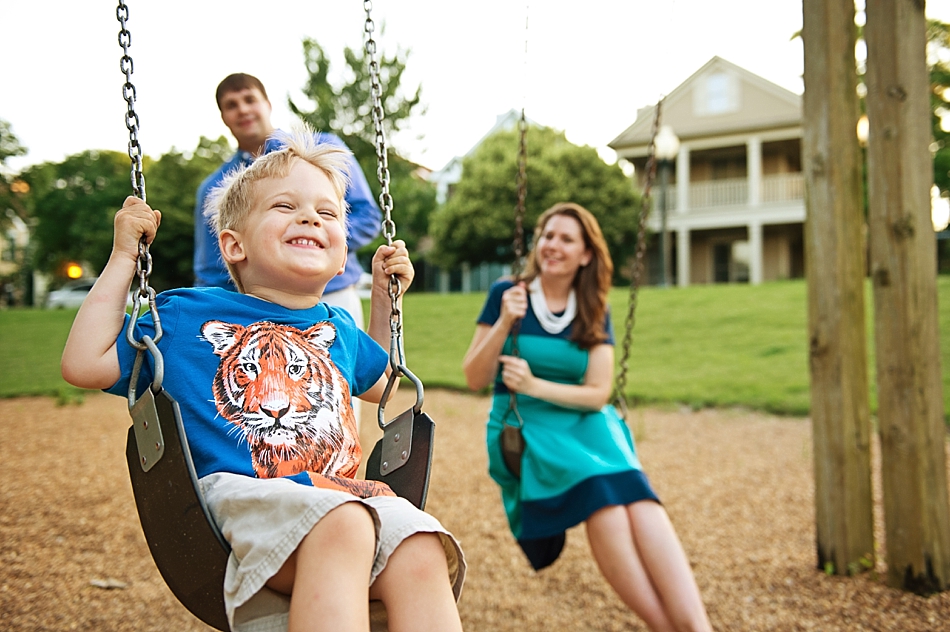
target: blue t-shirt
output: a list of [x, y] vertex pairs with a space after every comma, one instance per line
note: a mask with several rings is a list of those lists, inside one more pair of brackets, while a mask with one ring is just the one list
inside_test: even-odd
[[[347, 215], [347, 240], [348, 252], [344, 273], [331, 279], [327, 286], [325, 293], [337, 291], [354, 285], [359, 279], [362, 269], [356, 255], [357, 250], [371, 242], [380, 233], [382, 215], [363, 172], [355, 158], [351, 154], [348, 161], [350, 184], [345, 194], [345, 200], [349, 208]], [[220, 184], [226, 174], [250, 165], [255, 158], [248, 152], [239, 149], [234, 156], [203, 181], [197, 190], [194, 220], [195, 227], [193, 268], [196, 287], [219, 287], [236, 291], [220, 253], [217, 238], [204, 213], [208, 193]], [[349, 150], [342, 140], [330, 133], [318, 132], [314, 135], [318, 142], [327, 143]], [[265, 144], [263, 154], [279, 149], [281, 145], [277, 140], [269, 139]]]
[[[198, 478], [219, 471], [264, 478], [286, 476], [305, 484], [315, 484], [309, 473], [338, 478], [354, 477], [361, 453], [351, 399], [372, 387], [384, 373], [389, 359], [388, 353], [358, 327], [347, 311], [321, 303], [309, 309], [294, 310], [247, 295], [216, 288], [186, 288], [159, 293], [156, 303], [163, 334], [157, 345], [165, 361], [163, 387], [179, 404]], [[124, 329], [117, 342], [122, 377], [107, 392], [126, 397], [136, 351], [127, 342]], [[153, 380], [152, 355], [147, 352], [136, 393], [142, 393]], [[136, 340], [144, 334], [154, 337], [155, 330], [151, 312], [146, 312], [136, 323]]]

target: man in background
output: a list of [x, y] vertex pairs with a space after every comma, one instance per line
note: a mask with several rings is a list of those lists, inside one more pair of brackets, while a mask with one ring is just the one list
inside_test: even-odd
[[[216, 100], [223, 121], [238, 142], [238, 149], [234, 156], [208, 177], [198, 188], [195, 212], [194, 263], [195, 285], [199, 287], [212, 286], [235, 290], [221, 257], [216, 238], [204, 215], [205, 202], [208, 192], [220, 183], [226, 173], [250, 164], [259, 156], [279, 148], [278, 144], [267, 139], [275, 129], [271, 122], [272, 107], [262, 83], [255, 77], [241, 72], [226, 77], [217, 87]], [[365, 329], [361, 303], [356, 290], [356, 285], [363, 271], [356, 257], [357, 250], [372, 241], [380, 232], [382, 215], [358, 162], [353, 158], [350, 167], [351, 182], [344, 197], [349, 206], [347, 243], [348, 253], [344, 273], [330, 281], [322, 298], [325, 303], [343, 308], [350, 312], [359, 327]], [[332, 133], [316, 132], [317, 140], [346, 148], [342, 140]]]

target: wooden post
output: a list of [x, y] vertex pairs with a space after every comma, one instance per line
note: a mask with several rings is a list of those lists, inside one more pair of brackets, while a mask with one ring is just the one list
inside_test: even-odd
[[929, 151], [931, 119], [923, 0], [867, 0], [865, 34], [868, 47], [869, 189], [871, 252], [875, 321], [876, 358], [888, 576], [888, 585], [923, 594], [950, 589], [950, 526], [939, 347], [936, 281], [936, 243], [931, 221], [932, 158]]
[[811, 388], [811, 413], [813, 428], [818, 568], [840, 574], [852, 574], [866, 569], [874, 559], [870, 451], [870, 426], [864, 303], [865, 250], [863, 246], [862, 172], [856, 128], [859, 110], [856, 90], [854, 0], [803, 0], [804, 79], [804, 123], [803, 150], [807, 213], [805, 237]]

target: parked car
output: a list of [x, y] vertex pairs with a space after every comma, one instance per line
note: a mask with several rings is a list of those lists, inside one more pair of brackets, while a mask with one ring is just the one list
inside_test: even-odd
[[51, 291], [47, 298], [46, 306], [49, 308], [75, 308], [80, 306], [88, 294], [96, 280], [95, 278], [88, 278], [68, 282], [59, 289]]

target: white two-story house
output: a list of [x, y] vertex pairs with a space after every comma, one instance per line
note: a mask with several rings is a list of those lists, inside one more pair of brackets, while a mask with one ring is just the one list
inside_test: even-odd
[[[672, 282], [677, 285], [729, 282], [752, 282], [804, 277], [803, 232], [805, 210], [801, 152], [802, 124], [802, 97], [719, 57], [713, 58], [663, 99], [661, 110], [661, 124], [670, 126], [680, 142], [666, 189], [666, 226], [670, 234], [668, 258]], [[634, 123], [609, 143], [620, 159], [633, 163], [639, 189], [644, 185], [645, 167], [654, 119], [655, 105], [640, 110]], [[658, 177], [651, 193], [656, 201], [648, 226], [658, 235], [661, 225], [661, 191]], [[659, 239], [651, 241], [648, 261], [650, 281], [659, 282]]]

